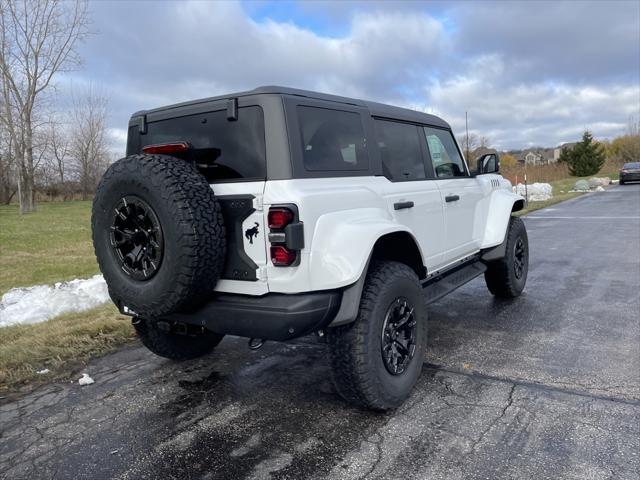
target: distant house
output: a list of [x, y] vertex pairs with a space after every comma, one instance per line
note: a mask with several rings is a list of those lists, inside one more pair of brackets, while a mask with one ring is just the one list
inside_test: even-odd
[[520, 155], [522, 159], [521, 162], [528, 166], [543, 165], [554, 163], [558, 160], [557, 159], [554, 154], [554, 149], [546, 148], [535, 148], [522, 151]]
[[554, 161], [556, 161], [557, 162], [559, 158], [562, 151], [563, 150], [567, 148], [572, 148], [576, 145], [576, 141], [571, 143], [566, 143], [562, 144], [556, 148], [555, 148], [553, 153], [554, 157]]

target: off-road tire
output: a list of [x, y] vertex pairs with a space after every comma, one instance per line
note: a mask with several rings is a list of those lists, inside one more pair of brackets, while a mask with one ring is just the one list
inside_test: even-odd
[[[411, 268], [404, 264], [395, 262], [375, 262], [370, 266], [361, 298], [358, 316], [354, 323], [329, 329], [327, 333], [330, 360], [334, 385], [339, 395], [349, 402], [370, 409], [382, 411], [398, 407], [407, 398], [421, 373], [427, 340], [427, 315], [422, 289], [416, 274]], [[385, 366], [382, 355], [382, 333], [385, 316], [389, 307], [397, 297], [404, 297], [412, 303], [417, 324], [416, 347], [414, 355], [405, 371], [398, 375], [392, 375]]]
[[161, 330], [151, 322], [142, 319], [133, 325], [139, 338], [145, 347], [155, 354], [162, 357], [178, 361], [198, 358], [212, 351], [220, 342], [224, 336], [206, 330], [186, 335], [177, 333], [167, 332]]
[[[519, 217], [511, 217], [506, 236], [506, 243], [505, 257], [495, 261], [488, 263], [485, 278], [486, 284], [489, 290], [494, 296], [502, 298], [514, 298], [519, 296], [525, 288], [528, 271], [529, 250], [528, 245], [528, 237], [524, 223]], [[515, 250], [519, 239], [523, 242], [525, 255], [524, 270], [519, 278], [516, 273], [516, 259]]]
[[[191, 163], [165, 155], [132, 155], [117, 161], [109, 167], [99, 183], [93, 202], [92, 227], [94, 248], [98, 263], [108, 286], [110, 295], [115, 304], [121, 309], [125, 306], [137, 314], [149, 318], [154, 318], [174, 312], [195, 308], [210, 295], [223, 270], [226, 253], [225, 231], [221, 207], [207, 181]], [[124, 271], [121, 261], [112, 246], [111, 231], [114, 209], [125, 196], [137, 197], [151, 207], [161, 227], [163, 239], [163, 257], [157, 270], [151, 278], [141, 280], [133, 278]]]

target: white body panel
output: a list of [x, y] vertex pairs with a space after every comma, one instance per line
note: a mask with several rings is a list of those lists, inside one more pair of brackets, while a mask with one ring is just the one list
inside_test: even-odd
[[[436, 182], [425, 180], [402, 182], [391, 182], [387, 180], [384, 185], [384, 189], [381, 193], [385, 198], [388, 209], [398, 223], [405, 226], [411, 232], [418, 242], [423, 256], [424, 263], [428, 270], [436, 269], [442, 266], [444, 261], [445, 241], [445, 223], [443, 215], [443, 202], [440, 190]], [[405, 201], [414, 201], [414, 206], [408, 209], [394, 210], [394, 203]]]
[[[244, 238], [244, 250], [258, 266], [257, 281], [219, 280], [215, 291], [255, 295], [262, 295], [269, 292], [296, 293], [341, 288], [355, 283], [363, 273], [373, 247], [381, 236], [395, 232], [408, 232], [415, 241], [428, 272], [433, 272], [483, 249], [502, 244], [514, 202], [522, 198], [511, 192], [507, 182], [498, 175], [484, 175], [472, 178], [391, 183], [386, 177], [352, 177], [299, 179], [258, 182], [223, 183], [211, 185], [217, 195], [253, 194], [255, 211], [243, 222], [243, 231], [256, 226], [259, 233], [252, 240]], [[269, 258], [267, 214], [270, 205], [295, 204], [304, 227], [304, 247], [300, 252], [300, 264], [290, 267], [274, 267]], [[414, 207], [395, 211], [394, 202], [414, 201]], [[461, 196], [458, 202], [444, 202], [449, 194]]]
[[[439, 180], [435, 181], [441, 191], [444, 213], [445, 235], [445, 246], [443, 253], [445, 263], [449, 263], [457, 259], [473, 253], [479, 249], [480, 237], [479, 227], [483, 224], [486, 216], [483, 207], [483, 201], [485, 194], [477, 178], [451, 178], [453, 179]], [[458, 196], [458, 200], [447, 202], [447, 196]]]
[[254, 295], [262, 295], [269, 292], [265, 271], [267, 264], [267, 260], [265, 224], [265, 214], [262, 204], [263, 194], [266, 182], [239, 182], [219, 183], [211, 185], [217, 196], [238, 195], [245, 195], [249, 194], [254, 196], [253, 206], [255, 211], [246, 218], [243, 223], [243, 232], [257, 224], [259, 225], [257, 235], [250, 239], [244, 238], [244, 250], [258, 266], [257, 281], [245, 281], [222, 279], [218, 281], [214, 290], [220, 292]]

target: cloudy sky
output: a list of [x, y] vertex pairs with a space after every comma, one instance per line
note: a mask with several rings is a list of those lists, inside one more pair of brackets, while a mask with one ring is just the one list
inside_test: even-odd
[[452, 124], [455, 133], [463, 134], [465, 110], [469, 112], [470, 130], [488, 137], [495, 148], [522, 148], [535, 145], [550, 146], [578, 139], [586, 127], [598, 138], [611, 138], [624, 132], [630, 116], [640, 114], [640, 2], [635, 0], [591, 2], [568, 1], [508, 2], [312, 2], [91, 2], [93, 33], [80, 48], [84, 61], [82, 68], [59, 79], [60, 94], [92, 84], [109, 94], [111, 112], [109, 123], [114, 150], [123, 153], [128, 117], [136, 110], [274, 84], [309, 89], [412, 107], [440, 115]]

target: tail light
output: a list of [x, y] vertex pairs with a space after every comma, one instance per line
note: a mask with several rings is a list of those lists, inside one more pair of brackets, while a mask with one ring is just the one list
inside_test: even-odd
[[304, 239], [303, 224], [298, 219], [297, 208], [293, 205], [287, 206], [279, 206], [270, 208], [267, 215], [267, 222], [270, 229], [268, 237], [272, 245], [270, 249], [270, 255], [273, 265], [280, 267], [295, 265], [299, 260], [299, 252], [304, 246]]
[[283, 229], [294, 220], [294, 215], [292, 211], [287, 208], [271, 208], [268, 213], [268, 224], [269, 228], [274, 229]]
[[142, 149], [143, 153], [150, 154], [163, 154], [170, 155], [185, 152], [189, 150], [190, 148], [189, 144], [185, 142], [175, 142], [173, 143], [155, 144], [146, 146]]
[[287, 249], [285, 246], [272, 246], [270, 250], [271, 254], [271, 259], [274, 266], [289, 266], [295, 262], [297, 258], [297, 251]]

